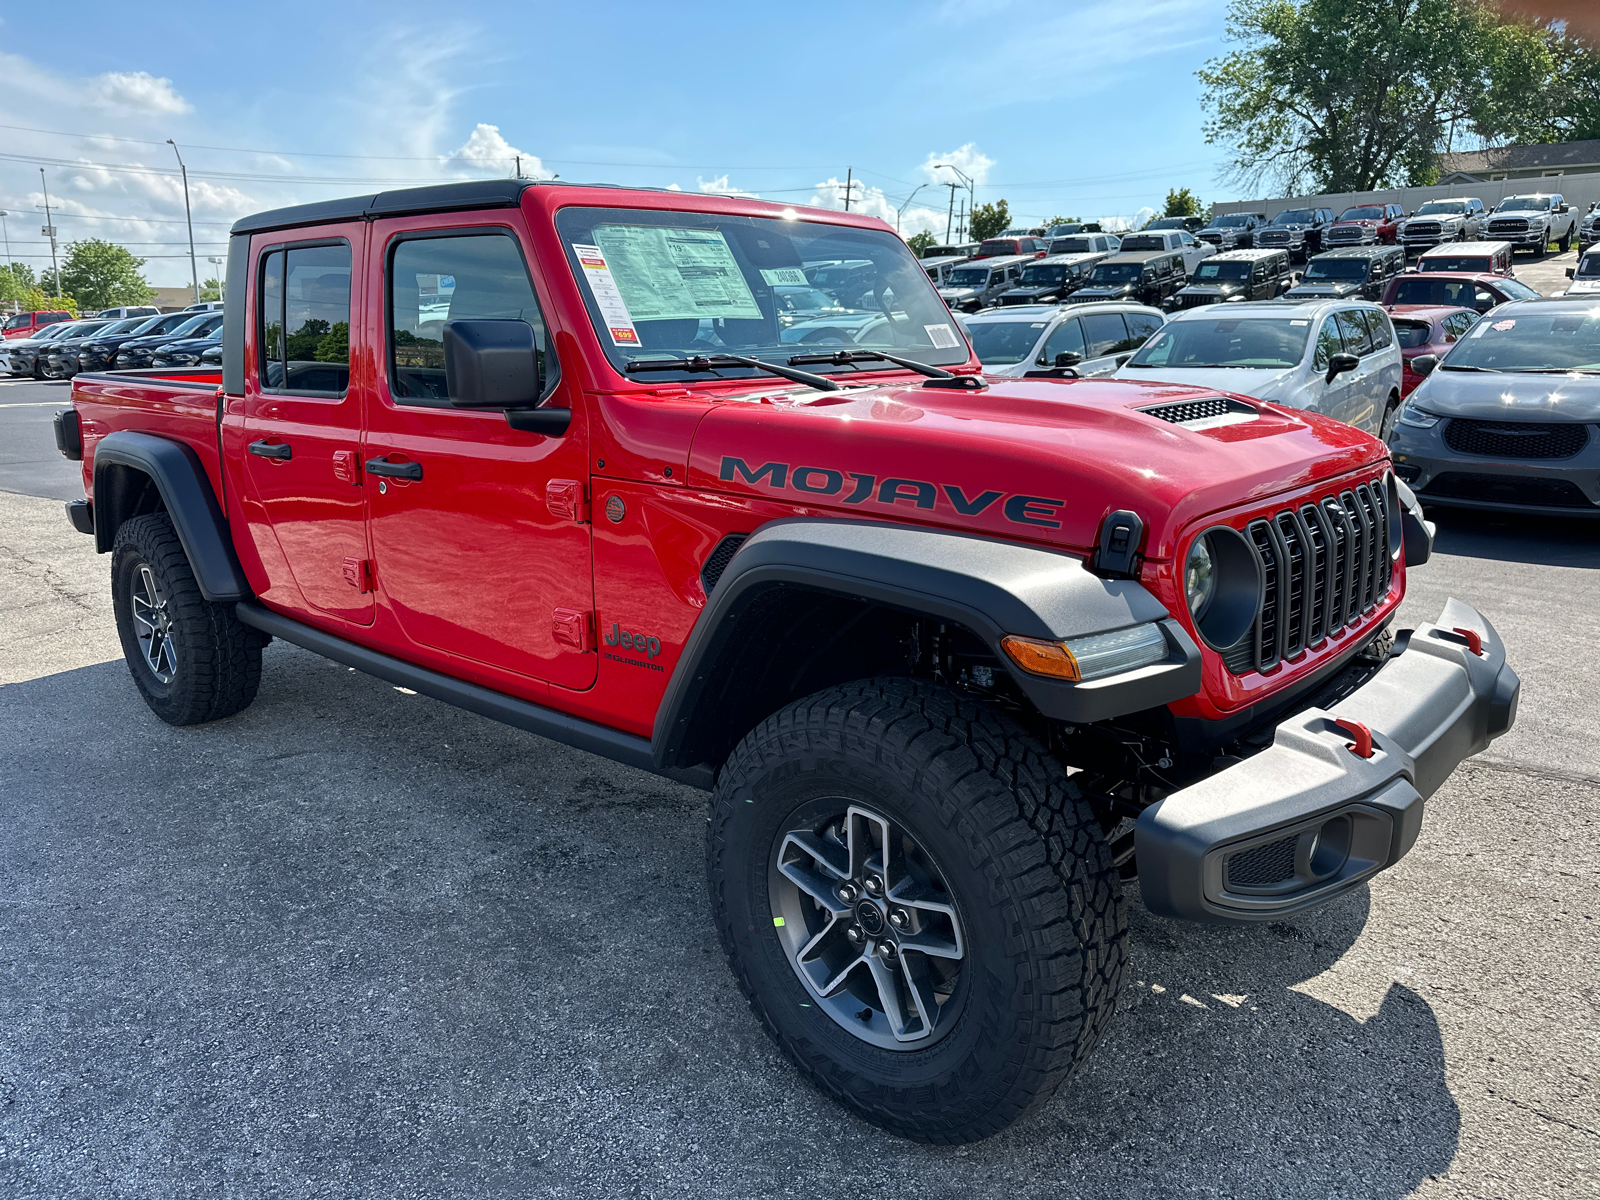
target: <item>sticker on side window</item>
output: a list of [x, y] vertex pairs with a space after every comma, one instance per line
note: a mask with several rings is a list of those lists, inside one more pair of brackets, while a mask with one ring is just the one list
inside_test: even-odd
[[1508, 331], [1514, 327], [1517, 322], [1513, 319], [1508, 319], [1495, 322], [1491, 326], [1495, 331], [1502, 332]]
[[925, 331], [935, 349], [955, 349], [959, 347], [960, 340], [955, 332], [948, 323], [924, 325]]
[[640, 340], [627, 306], [618, 289], [604, 255], [598, 246], [573, 243], [572, 246], [614, 345], [639, 347]]

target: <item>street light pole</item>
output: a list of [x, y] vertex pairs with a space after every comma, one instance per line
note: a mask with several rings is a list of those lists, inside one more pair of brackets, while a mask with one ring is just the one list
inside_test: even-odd
[[47, 184], [45, 177], [45, 170], [41, 166], [40, 171], [46, 217], [46, 226], [50, 242], [55, 295], [58, 300], [61, 295], [61, 291], [57, 258], [56, 232], [52, 222], [49, 208]]
[[900, 232], [900, 223], [904, 213], [911, 203], [917, 193], [930, 184], [921, 184], [916, 187], [906, 201], [897, 209], [897, 215], [896, 232]]
[[189, 242], [189, 255], [191, 259], [191, 266], [194, 303], [200, 303], [200, 290], [198, 279], [197, 263], [195, 253], [186, 166], [174, 141], [169, 138], [167, 144], [172, 145], [180, 165], [182, 177]]
[[225, 303], [225, 280], [222, 266], [225, 262], [225, 257], [208, 256], [208, 262], [217, 267], [217, 279], [219, 295], [219, 303]]
[[0, 210], [0, 234], [3, 234], [8, 270], [11, 268], [12, 264], [11, 254], [9, 246], [9, 238], [8, 227], [5, 219], [10, 215], [8, 211], [4, 210]]

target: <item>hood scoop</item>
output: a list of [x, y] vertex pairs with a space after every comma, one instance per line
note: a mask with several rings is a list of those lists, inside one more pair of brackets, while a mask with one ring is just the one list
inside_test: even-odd
[[1196, 431], [1258, 420], [1260, 415], [1256, 409], [1240, 401], [1220, 396], [1168, 403], [1137, 409], [1141, 413]]

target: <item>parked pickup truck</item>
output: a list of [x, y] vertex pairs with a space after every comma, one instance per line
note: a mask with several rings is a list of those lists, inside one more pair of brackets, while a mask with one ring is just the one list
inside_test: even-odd
[[[399, 191], [260, 213], [232, 227], [221, 368], [79, 375], [55, 431], [88, 491], [68, 515], [109, 559], [115, 618], [134, 684], [158, 718], [180, 727], [227, 717], [252, 703], [267, 642], [277, 637], [441, 701], [708, 791], [708, 895], [733, 972], [769, 1033], [814, 1085], [903, 1136], [947, 1142], [992, 1134], [1059, 1087], [1107, 1032], [1129, 963], [1127, 880], [1156, 914], [1205, 921], [1279, 920], [1362, 886], [1414, 845], [1430, 793], [1513, 722], [1520, 686], [1492, 623], [1455, 599], [1430, 623], [1393, 630], [1409, 570], [1428, 559], [1432, 534], [1380, 441], [1337, 421], [1199, 387], [1048, 378], [990, 379], [904, 242], [876, 218], [719, 196], [500, 179]], [[818, 260], [869, 264], [871, 308], [850, 344], [786, 342], [771, 296]], [[606, 952], [627, 954], [627, 929], [610, 931]]]

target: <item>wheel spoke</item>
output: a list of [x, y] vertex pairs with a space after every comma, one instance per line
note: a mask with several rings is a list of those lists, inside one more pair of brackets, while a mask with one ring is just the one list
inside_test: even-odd
[[796, 957], [804, 965], [823, 955], [825, 944], [842, 937], [845, 924], [836, 917], [831, 917], [824, 927], [803, 946], [799, 950]]
[[132, 597], [131, 615], [136, 624], [146, 631], [139, 634], [140, 638], [145, 638], [155, 631], [154, 615], [149, 604], [145, 602], [136, 595]]
[[[939, 1010], [933, 987], [933, 981], [925, 959], [918, 955], [907, 957], [903, 952], [900, 959], [901, 974], [922, 1025], [918, 1035], [924, 1035], [932, 1030]], [[902, 943], [902, 950], [907, 949]]]
[[[870, 870], [882, 871], [886, 864], [882, 861], [881, 848], [889, 844], [892, 836], [888, 821], [859, 807], [851, 806], [847, 818], [847, 835], [849, 851], [849, 872], [852, 877], [859, 878]], [[879, 835], [876, 843], [871, 835], [875, 832]]]
[[859, 954], [832, 977], [824, 983], [816, 986], [819, 994], [822, 998], [830, 998], [840, 992], [844, 987], [850, 974], [865, 961], [870, 963], [870, 959], [865, 954]]
[[916, 1015], [914, 1009], [909, 1013], [903, 996], [899, 971], [875, 956], [866, 959], [884, 1011], [894, 1036], [898, 1041], [910, 1041], [925, 1037], [930, 1028], [925, 1022], [914, 1026], [910, 1018]]

